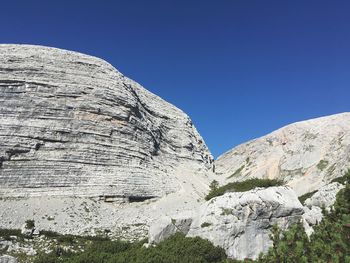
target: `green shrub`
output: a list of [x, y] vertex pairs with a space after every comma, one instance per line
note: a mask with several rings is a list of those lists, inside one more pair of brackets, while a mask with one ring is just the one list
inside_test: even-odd
[[61, 251], [57, 254], [57, 249], [49, 254], [41, 254], [36, 258], [35, 263], [55, 263], [59, 262], [72, 263], [154, 263], [215, 263], [224, 262], [226, 255], [223, 249], [215, 246], [207, 240], [202, 239], [198, 237], [192, 238], [186, 238], [182, 233], [178, 233], [168, 239], [159, 243], [156, 247], [143, 248], [143, 242], [132, 243], [120, 241], [94, 241], [86, 248], [84, 252], [74, 254]]
[[11, 240], [11, 236], [23, 237], [21, 233], [21, 230], [17, 229], [0, 229], [0, 237], [1, 237], [6, 240]]
[[350, 181], [349, 180], [350, 170], [348, 170], [345, 174], [344, 176], [338, 177], [332, 180], [331, 183], [336, 182], [337, 182], [341, 184], [347, 184], [345, 183]]
[[251, 190], [258, 187], [262, 187], [264, 188], [274, 186], [278, 186], [283, 185], [283, 181], [275, 179], [263, 179], [253, 178], [245, 181], [239, 182], [233, 182], [223, 186], [217, 188], [210, 191], [208, 195], [204, 199], [209, 200], [214, 197], [223, 195], [227, 192], [243, 192]]
[[35, 227], [35, 223], [34, 220], [26, 220], [25, 223], [25, 228], [30, 229], [34, 228]]
[[329, 213], [324, 209], [324, 218], [318, 225], [314, 226], [314, 233], [308, 239], [305, 233], [304, 229], [300, 223], [293, 226], [285, 232], [281, 232], [276, 226], [273, 228], [271, 237], [273, 242], [273, 247], [269, 249], [268, 253], [259, 257], [259, 262], [345, 262], [350, 262], [350, 185], [349, 181], [350, 177], [350, 171], [345, 174], [346, 187], [338, 192], [336, 201], [333, 208]]

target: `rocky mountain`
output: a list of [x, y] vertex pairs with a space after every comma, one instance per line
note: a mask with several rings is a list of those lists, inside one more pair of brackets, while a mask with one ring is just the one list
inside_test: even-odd
[[41, 46], [19, 45], [0, 45], [0, 196], [41, 196], [46, 195], [98, 197], [110, 199], [117, 198], [129, 198], [131, 201], [163, 196], [180, 190], [181, 186], [175, 174], [182, 166], [191, 167], [195, 170], [211, 170], [213, 159], [203, 140], [187, 115], [177, 108], [151, 93], [135, 82], [129, 79], [103, 60], [79, 53]]
[[219, 179], [222, 184], [232, 181], [243, 180], [250, 178], [277, 178], [286, 181], [299, 195], [316, 190], [330, 182], [333, 179], [342, 175], [348, 169], [350, 161], [350, 113], [345, 113], [299, 122], [289, 125], [260, 138], [251, 141], [238, 146], [219, 157], [215, 163], [215, 169]]

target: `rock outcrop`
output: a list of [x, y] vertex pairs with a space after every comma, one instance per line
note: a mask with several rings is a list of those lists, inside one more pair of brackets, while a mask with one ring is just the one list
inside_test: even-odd
[[337, 182], [333, 182], [320, 188], [320, 189], [309, 198], [305, 200], [304, 212], [303, 217], [303, 223], [306, 233], [310, 236], [313, 232], [313, 227], [317, 224], [322, 221], [323, 215], [322, 210], [323, 208], [329, 211], [336, 201], [336, 197], [338, 192], [346, 186]]
[[224, 248], [228, 256], [234, 259], [257, 258], [261, 252], [266, 252], [272, 244], [269, 237], [271, 227], [276, 224], [284, 230], [291, 224], [301, 221], [303, 212], [303, 207], [298, 200], [294, 191], [288, 187], [272, 187], [267, 189], [259, 188], [246, 192], [231, 192], [212, 199], [203, 204], [198, 210], [192, 214], [193, 218], [189, 214], [170, 217], [165, 217], [153, 222], [149, 232], [149, 239], [150, 243], [157, 243], [177, 232], [181, 232], [191, 237], [196, 236], [207, 239], [217, 246]]
[[17, 259], [11, 256], [7, 255], [2, 255], [4, 256], [0, 256], [0, 263], [16, 263], [18, 262]]
[[327, 184], [333, 179], [341, 176], [348, 168], [350, 161], [350, 113], [344, 113], [310, 120], [294, 123], [269, 134], [265, 136], [238, 146], [219, 157], [215, 164], [215, 169], [220, 178], [221, 183], [224, 184], [231, 181], [242, 180], [255, 177], [260, 178], [276, 178], [285, 180], [299, 195], [316, 190]]
[[173, 171], [180, 170], [182, 165], [197, 170], [210, 170], [212, 166], [212, 156], [187, 115], [126, 77], [103, 60], [74, 52], [40, 46], [18, 45], [0, 45], [0, 196], [40, 196], [47, 195], [101, 197], [107, 201], [125, 197], [130, 202], [161, 196], [178, 191], [181, 187]]
[[149, 244], [156, 244], [168, 238], [178, 232], [180, 232], [186, 235], [189, 232], [192, 221], [195, 216], [192, 212], [185, 212], [178, 214], [171, 217], [169, 216], [164, 216], [154, 222], [150, 227], [148, 235], [148, 240]]
[[336, 196], [339, 191], [345, 187], [344, 185], [337, 182], [333, 182], [320, 188], [318, 191], [309, 198], [305, 200], [305, 205], [311, 208], [312, 206], [316, 206], [322, 208], [322, 207], [327, 208], [332, 207], [336, 200]]

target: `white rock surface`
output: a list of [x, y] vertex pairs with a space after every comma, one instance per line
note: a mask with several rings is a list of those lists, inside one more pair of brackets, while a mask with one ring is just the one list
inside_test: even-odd
[[344, 185], [337, 182], [328, 184], [322, 187], [315, 193], [309, 198], [305, 200], [305, 204], [304, 209], [305, 213], [303, 215], [303, 223], [306, 233], [310, 236], [313, 232], [313, 226], [317, 224], [322, 221], [323, 215], [322, 210], [323, 206], [326, 210], [330, 210], [330, 207], [334, 204], [336, 200], [336, 196], [339, 191], [345, 187]]
[[304, 212], [302, 206], [298, 200], [294, 191], [288, 187], [273, 187], [265, 189], [256, 189], [246, 192], [241, 193], [237, 192], [232, 193], [228, 193], [212, 199], [202, 205], [191, 226], [188, 236], [198, 236], [210, 240], [213, 244], [224, 248], [228, 256], [235, 259], [256, 258], [262, 252], [266, 252], [272, 244], [269, 237], [270, 229], [275, 223], [283, 229], [287, 228], [291, 224], [300, 221], [301, 217]]
[[339, 191], [345, 187], [344, 185], [337, 182], [335, 182], [322, 187], [319, 190], [309, 198], [305, 200], [305, 205], [309, 207], [315, 206], [328, 208], [334, 204], [336, 200], [336, 196]]
[[34, 219], [38, 229], [56, 231], [64, 234], [91, 235], [103, 233], [105, 229], [111, 230], [112, 236], [130, 240], [146, 237], [149, 224], [162, 216], [171, 215], [198, 207], [208, 191], [208, 185], [213, 179], [212, 171], [213, 159], [204, 142], [186, 114], [126, 77], [106, 62], [100, 59], [74, 52], [40, 46], [20, 45], [0, 45], [0, 228], [21, 228], [23, 220]]
[[155, 244], [160, 242], [168, 238], [174, 234], [180, 232], [186, 235], [190, 229], [191, 224], [194, 216], [192, 212], [184, 212], [186, 213], [181, 213], [172, 217], [168, 216], [164, 216], [152, 223], [149, 230], [148, 236], [148, 240], [149, 244]]
[[316, 190], [330, 182], [333, 179], [342, 175], [348, 169], [350, 161], [350, 113], [344, 113], [300, 122], [289, 125], [262, 137], [240, 145], [219, 157], [215, 164], [215, 169], [220, 178], [221, 185], [231, 181], [242, 180], [255, 177], [260, 178], [277, 178], [285, 180], [299, 195]]
[[4, 256], [0, 256], [0, 263], [16, 263], [18, 262], [17, 259], [11, 256], [7, 255], [2, 255]]
[[303, 219], [303, 224], [306, 234], [309, 236], [314, 232], [313, 227], [314, 226], [319, 223], [320, 223], [323, 217], [322, 209], [321, 208], [317, 206], [313, 206], [310, 208], [304, 206], [304, 213], [302, 217]]
[[206, 170], [212, 168], [212, 156], [187, 115], [177, 108], [158, 97], [123, 75], [106, 62], [100, 59], [74, 52], [40, 46], [18, 45], [0, 45], [0, 196], [37, 196], [48, 195], [102, 197], [108, 199], [129, 197], [133, 200], [146, 198], [161, 197], [178, 191], [181, 187], [174, 172], [186, 164], [195, 171], [199, 169]]

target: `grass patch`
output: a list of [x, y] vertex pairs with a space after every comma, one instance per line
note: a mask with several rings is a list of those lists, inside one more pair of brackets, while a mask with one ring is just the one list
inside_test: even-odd
[[325, 160], [319, 160], [321, 161], [317, 164], [317, 168], [322, 171], [328, 166], [329, 162]]
[[313, 196], [318, 190], [316, 190], [305, 194], [298, 197], [299, 200], [302, 205], [305, 205], [305, 201], [309, 198]]
[[245, 165], [243, 165], [235, 171], [232, 175], [227, 178], [229, 179], [240, 175], [241, 171], [245, 168]]
[[279, 186], [284, 184], [284, 182], [280, 180], [274, 179], [263, 179], [253, 178], [245, 181], [239, 182], [233, 182], [228, 184], [211, 190], [207, 196], [205, 198], [207, 201], [217, 196], [221, 196], [227, 192], [243, 192], [251, 190], [255, 188], [260, 187], [265, 188], [275, 186]]

